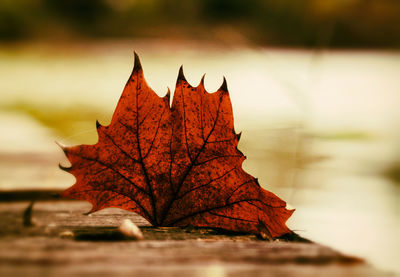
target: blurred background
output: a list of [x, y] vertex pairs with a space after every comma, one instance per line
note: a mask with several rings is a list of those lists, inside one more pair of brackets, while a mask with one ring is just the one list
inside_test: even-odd
[[400, 102], [400, 0], [197, 0], [189, 1], [167, 0], [19, 0], [0, 0], [0, 190], [65, 189], [74, 183], [74, 178], [58, 169], [58, 163], [66, 160], [54, 140], [69, 145], [96, 142], [95, 120], [108, 123], [133, 65], [133, 50], [139, 52], [148, 84], [162, 97], [169, 86], [173, 91], [179, 66], [184, 63], [185, 76], [192, 85], [197, 85], [205, 72], [207, 91], [215, 91], [226, 76], [234, 110], [236, 131], [243, 131], [239, 147], [247, 157], [243, 167], [258, 179], [261, 185], [281, 197], [297, 210], [287, 224], [300, 235], [348, 253], [363, 257], [379, 268], [399, 271], [400, 239]]

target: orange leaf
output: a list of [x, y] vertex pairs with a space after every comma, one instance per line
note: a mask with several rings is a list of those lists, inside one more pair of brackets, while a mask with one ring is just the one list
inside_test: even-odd
[[97, 144], [62, 147], [72, 166], [69, 168], [61, 167], [76, 176], [76, 183], [64, 192], [62, 196], [89, 201], [93, 206], [91, 212], [110, 207], [116, 207], [138, 213], [155, 226], [187, 226], [210, 227], [243, 232], [260, 233], [260, 227], [274, 238], [291, 232], [285, 224], [294, 210], [287, 210], [285, 202], [272, 193], [260, 187], [257, 180], [242, 169], [242, 163], [246, 157], [236, 148], [241, 135], [234, 132], [233, 113], [225, 78], [221, 87], [214, 93], [210, 94], [204, 89], [203, 78], [197, 87], [193, 87], [186, 81], [181, 66], [171, 108], [169, 102], [169, 92], [162, 99], [146, 84], [139, 59], [135, 52], [135, 66], [122, 94], [109, 126], [97, 125], [99, 139]]

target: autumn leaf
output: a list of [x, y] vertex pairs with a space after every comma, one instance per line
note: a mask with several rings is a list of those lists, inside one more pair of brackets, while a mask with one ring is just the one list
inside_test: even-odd
[[92, 205], [91, 213], [109, 207], [116, 207], [138, 213], [155, 226], [192, 226], [220, 228], [228, 230], [253, 233], [268, 232], [268, 236], [277, 237], [291, 232], [285, 224], [293, 211], [286, 209], [286, 203], [271, 192], [261, 188], [257, 180], [242, 169], [242, 164], [245, 158], [237, 147], [241, 135], [235, 133], [232, 108], [225, 78], [221, 87], [216, 92], [209, 94], [204, 87], [204, 77], [197, 87], [192, 87], [186, 80], [181, 66], [172, 102], [170, 107], [170, 93], [161, 98], [147, 85], [139, 59], [135, 52], [135, 63], [133, 71], [125, 87], [109, 125], [101, 126], [97, 121], [98, 141], [95, 145], [82, 145], [70, 147], [62, 147], [72, 167], [60, 167], [76, 176], [76, 183], [64, 192], [62, 196], [89, 201]]

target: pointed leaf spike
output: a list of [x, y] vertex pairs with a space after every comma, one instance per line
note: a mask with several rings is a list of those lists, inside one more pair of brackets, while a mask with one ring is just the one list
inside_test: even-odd
[[59, 147], [63, 149], [64, 148], [66, 147], [61, 143], [57, 141], [54, 142], [59, 146]]
[[206, 73], [205, 75], [204, 73], [200, 81], [200, 85], [204, 87], [204, 81]]
[[67, 149], [67, 147], [59, 142], [57, 141], [54, 142], [65, 152], [63, 153], [65, 153]]
[[187, 82], [187, 81], [184, 75], [183, 70], [183, 66], [182, 64], [179, 70], [177, 81], [178, 83], [180, 79], [181, 80], [185, 82]]
[[142, 70], [141, 62], [140, 61], [139, 57], [135, 51], [134, 54], [134, 67], [133, 71], [138, 71]]
[[101, 127], [103, 126], [98, 122], [100, 121], [96, 120], [96, 128], [99, 129]]
[[69, 172], [71, 169], [71, 167], [66, 167], [60, 164], [62, 163], [59, 163], [59, 164], [59, 168], [64, 171]]
[[225, 76], [223, 78], [223, 82], [220, 88], [218, 89], [226, 92], [228, 92], [227, 84]]

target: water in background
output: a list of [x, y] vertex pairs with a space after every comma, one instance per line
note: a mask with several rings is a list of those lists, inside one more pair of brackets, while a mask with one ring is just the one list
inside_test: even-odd
[[73, 177], [58, 170], [57, 163], [65, 159], [53, 140], [68, 144], [94, 143], [96, 139], [95, 119], [107, 125], [133, 65], [133, 49], [140, 54], [147, 82], [161, 96], [174, 87], [179, 66], [183, 63], [186, 77], [192, 85], [197, 85], [202, 75], [206, 72], [206, 89], [214, 92], [222, 83], [222, 75], [226, 76], [234, 110], [236, 130], [243, 132], [239, 147], [247, 157], [243, 167], [259, 179], [260, 185], [278, 195], [297, 210], [287, 224], [301, 235], [348, 253], [365, 257], [376, 266], [389, 270], [399, 270], [400, 232], [400, 184], [386, 176], [385, 172], [399, 170], [400, 152], [400, 87], [398, 79], [400, 75], [400, 52], [322, 51], [267, 49], [225, 49], [204, 45], [188, 45], [180, 46], [154, 43], [127, 42], [65, 47], [36, 45], [4, 47], [0, 48], [0, 109], [0, 189], [49, 188], [66, 188], [74, 182]]

